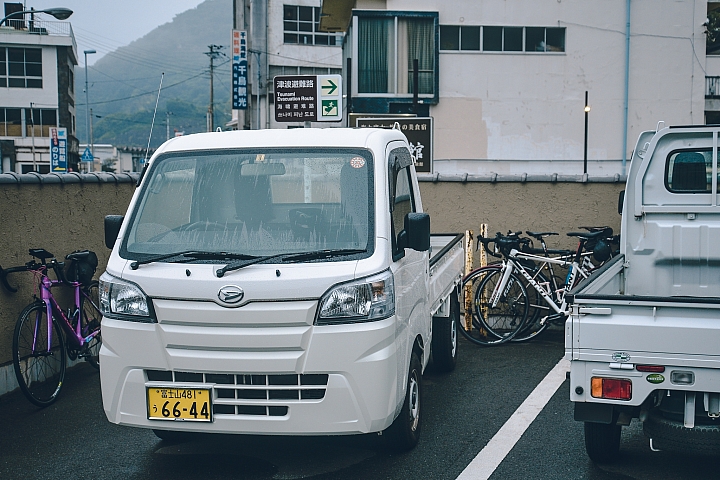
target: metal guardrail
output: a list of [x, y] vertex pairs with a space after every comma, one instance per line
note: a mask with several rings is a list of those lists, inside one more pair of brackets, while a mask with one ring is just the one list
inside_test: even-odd
[[0, 33], [5, 32], [20, 32], [28, 34], [59, 36], [67, 36], [71, 37], [73, 45], [77, 51], [77, 46], [73, 30], [70, 22], [60, 21], [31, 20], [13, 19], [6, 24], [0, 27]]

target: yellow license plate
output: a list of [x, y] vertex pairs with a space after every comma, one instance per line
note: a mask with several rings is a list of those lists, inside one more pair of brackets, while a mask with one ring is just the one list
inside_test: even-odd
[[147, 397], [148, 418], [152, 420], [178, 420], [212, 422], [211, 390], [205, 389], [159, 387], [146, 387]]

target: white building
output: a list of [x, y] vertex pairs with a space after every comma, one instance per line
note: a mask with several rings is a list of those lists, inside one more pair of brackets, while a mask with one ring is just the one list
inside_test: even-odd
[[[0, 26], [0, 143], [2, 172], [26, 173], [32, 171], [47, 173], [50, 169], [50, 127], [66, 127], [68, 136], [68, 166], [77, 170], [78, 152], [78, 142], [75, 136], [75, 116], [74, 68], [77, 64], [77, 48], [70, 23], [58, 21], [44, 21], [40, 14], [14, 17]], [[21, 5], [5, 3], [6, 8]]]
[[379, 113], [398, 113], [412, 110], [412, 58], [420, 58], [419, 114], [434, 117], [435, 160], [451, 161], [454, 167], [473, 173], [480, 160], [529, 160], [575, 161], [584, 159], [585, 91], [589, 98], [587, 159], [620, 162], [629, 157], [639, 132], [654, 128], [661, 119], [668, 125], [705, 123], [705, 77], [712, 68], [720, 74], [712, 59], [706, 59], [705, 23], [708, 12], [708, 0], [606, 0], [602, 2], [579, 2], [563, 0], [462, 0], [449, 1], [415, 0], [358, 0], [351, 15], [344, 55], [351, 60], [352, 110]]

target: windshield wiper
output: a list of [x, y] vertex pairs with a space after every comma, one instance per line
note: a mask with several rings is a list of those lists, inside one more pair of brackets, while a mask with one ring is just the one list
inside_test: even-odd
[[282, 254], [277, 254], [259, 257], [252, 257], [249, 261], [241, 262], [237, 262], [231, 263], [220, 269], [216, 270], [216, 275], [218, 278], [223, 277], [226, 272], [232, 271], [275, 258], [282, 257], [289, 254], [287, 253], [280, 253]]
[[216, 271], [217, 277], [222, 277], [225, 273], [243, 268], [255, 264], [276, 258], [282, 257], [282, 261], [300, 261], [314, 259], [327, 258], [335, 256], [350, 255], [362, 253], [366, 253], [368, 250], [352, 249], [337, 249], [333, 250], [325, 250], [305, 252], [289, 253], [283, 253], [253, 258], [248, 261], [231, 263]]
[[318, 259], [357, 254], [363, 253], [367, 253], [367, 249], [328, 249], [326, 250], [322, 250], [289, 255], [283, 258], [284, 261], [300, 261]]
[[133, 270], [136, 270], [139, 265], [151, 263], [176, 257], [181, 256], [193, 259], [213, 259], [222, 260], [226, 259], [243, 260], [248, 260], [258, 258], [257, 256], [244, 254], [237, 254], [226, 252], [211, 252], [192, 250], [185, 251], [160, 255], [132, 262], [129, 267]]

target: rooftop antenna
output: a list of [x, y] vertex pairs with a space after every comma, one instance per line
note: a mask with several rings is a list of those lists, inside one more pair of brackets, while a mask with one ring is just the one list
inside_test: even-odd
[[147, 167], [147, 158], [149, 150], [152, 134], [153, 129], [156, 116], [157, 109], [164, 76], [164, 71], [161, 75], [160, 83], [157, 96], [156, 103], [153, 115], [151, 126], [150, 135], [148, 141], [147, 147], [143, 163]]

